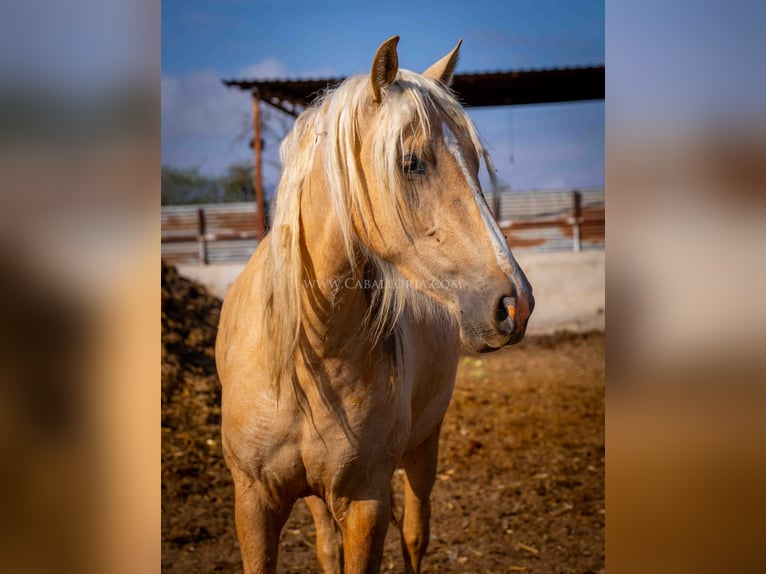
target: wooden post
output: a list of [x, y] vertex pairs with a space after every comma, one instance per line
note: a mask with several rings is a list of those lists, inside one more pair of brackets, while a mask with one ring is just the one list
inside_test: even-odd
[[572, 214], [573, 236], [573, 249], [576, 253], [581, 251], [581, 218], [582, 214], [581, 205], [581, 193], [577, 190], [572, 190]]
[[265, 237], [265, 206], [262, 181], [262, 146], [261, 131], [260, 100], [258, 96], [253, 93], [253, 102], [252, 106], [253, 114], [253, 124], [254, 136], [253, 140], [254, 156], [254, 171], [253, 178], [257, 211], [256, 218], [256, 231], [259, 242]]
[[206, 233], [206, 225], [204, 211], [201, 207], [197, 209], [198, 221], [198, 233], [199, 255], [200, 260], [204, 265], [208, 264], [208, 258], [207, 243], [205, 235]]
[[501, 207], [500, 194], [499, 186], [494, 186], [493, 193], [493, 210], [496, 221], [500, 221], [501, 212], [500, 214]]

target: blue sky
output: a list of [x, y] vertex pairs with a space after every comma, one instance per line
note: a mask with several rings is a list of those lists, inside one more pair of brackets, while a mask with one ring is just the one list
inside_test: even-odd
[[[464, 39], [457, 73], [604, 63], [604, 1], [450, 1], [324, 2], [162, 0], [162, 163], [185, 167], [198, 166], [203, 173], [218, 174], [229, 164], [249, 159], [250, 106], [247, 94], [221, 86], [221, 77], [275, 78], [341, 76], [368, 72], [373, 55], [381, 42], [395, 34], [400, 36], [399, 51], [400, 67], [421, 71], [450, 50], [459, 37]], [[493, 154], [500, 180], [516, 189], [603, 186], [604, 180], [604, 102], [475, 109], [470, 113]], [[275, 183], [279, 171], [268, 165], [265, 175], [267, 188]], [[276, 160], [276, 142], [266, 141], [268, 160]]]

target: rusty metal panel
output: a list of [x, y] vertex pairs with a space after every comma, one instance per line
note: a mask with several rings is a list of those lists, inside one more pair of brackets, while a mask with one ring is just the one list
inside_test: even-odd
[[[171, 263], [202, 263], [204, 258], [210, 263], [247, 261], [257, 246], [256, 206], [248, 201], [243, 203], [207, 204], [162, 207], [161, 216], [162, 246], [161, 250], [163, 259]], [[198, 209], [203, 211], [204, 229], [200, 229]], [[204, 252], [199, 246], [204, 243], [205, 247]], [[201, 258], [200, 253], [204, 253], [205, 257]]]
[[593, 189], [575, 190], [562, 190], [530, 191], [507, 191], [500, 194], [500, 214], [499, 223], [512, 248], [519, 250], [548, 251], [571, 250], [575, 248], [575, 215], [573, 211], [573, 195], [576, 191], [580, 196], [579, 209], [579, 242], [582, 249], [599, 249], [605, 246], [605, 195], [603, 189]]

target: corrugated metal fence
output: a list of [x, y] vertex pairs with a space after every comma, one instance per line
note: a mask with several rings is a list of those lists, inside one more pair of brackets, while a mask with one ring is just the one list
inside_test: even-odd
[[500, 193], [494, 203], [495, 212], [500, 214], [498, 221], [512, 248], [518, 250], [551, 251], [603, 248], [605, 239], [605, 194], [603, 189], [584, 189], [582, 190], [556, 190], [513, 192]]
[[[605, 236], [605, 195], [603, 189], [515, 191], [503, 192], [488, 198], [495, 213], [499, 213], [498, 222], [514, 250], [554, 251], [561, 250], [603, 249]], [[256, 207], [253, 202], [244, 203], [206, 204], [162, 207], [162, 258], [171, 263], [210, 263], [247, 261], [257, 245], [256, 222]]]
[[246, 262], [257, 246], [256, 221], [256, 206], [254, 202], [238, 203], [206, 204], [161, 207], [161, 215], [162, 246], [161, 251], [163, 260], [174, 264], [239, 262]]

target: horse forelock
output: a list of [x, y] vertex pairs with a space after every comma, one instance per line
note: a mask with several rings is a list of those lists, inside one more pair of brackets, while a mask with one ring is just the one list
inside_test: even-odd
[[[445, 316], [444, 309], [434, 301], [412, 288], [393, 265], [377, 257], [367, 246], [364, 237], [367, 227], [357, 234], [352, 221], [360, 221], [364, 227], [370, 224], [362, 215], [368, 202], [365, 180], [359, 169], [362, 112], [370, 104], [369, 76], [352, 76], [337, 87], [327, 91], [310, 107], [300, 115], [291, 131], [280, 146], [280, 157], [283, 169], [273, 210], [270, 249], [265, 265], [264, 309], [267, 315], [264, 322], [272, 348], [272, 375], [275, 381], [291, 376], [296, 351], [300, 343], [302, 314], [301, 297], [304, 264], [300, 241], [301, 192], [315, 161], [321, 161], [331, 208], [340, 228], [343, 249], [353, 272], [358, 272], [359, 258], [372, 267], [375, 281], [366, 323], [374, 343], [392, 334], [404, 312], [417, 317], [428, 315]], [[408, 192], [407, 184], [400, 169], [406, 137], [422, 147], [430, 141], [434, 113], [449, 120], [466, 137], [478, 158], [483, 158], [491, 178], [495, 175], [491, 161], [471, 121], [450, 90], [437, 81], [400, 68], [394, 83], [384, 89], [383, 100], [364, 129], [372, 130], [372, 173], [393, 192], [384, 195], [382, 206], [390, 220], [400, 221], [405, 230], [411, 229], [416, 213], [417, 195]]]

